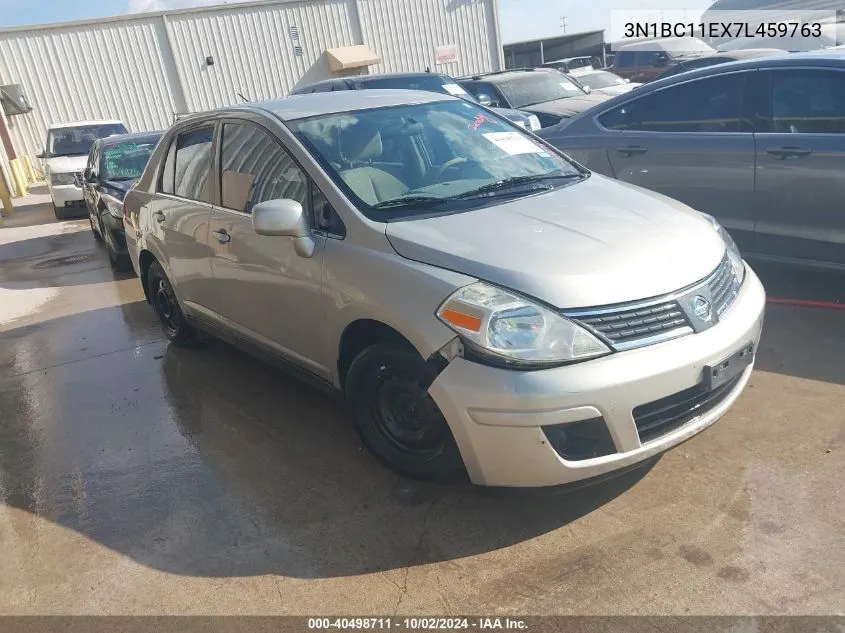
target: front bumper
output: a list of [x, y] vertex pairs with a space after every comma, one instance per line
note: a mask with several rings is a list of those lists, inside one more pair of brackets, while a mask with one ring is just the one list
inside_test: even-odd
[[50, 190], [54, 205], [58, 207], [66, 207], [83, 208], [83, 193], [82, 189], [73, 185], [51, 185]]
[[[716, 422], [741, 394], [753, 370], [753, 362], [719, 401], [681, 426], [645, 443], [641, 442], [634, 417], [635, 408], [701, 385], [704, 367], [720, 361], [750, 343], [756, 350], [761, 334], [765, 305], [765, 290], [750, 267], [738, 298], [716, 326], [700, 333], [590, 361], [546, 370], [521, 372], [485, 366], [460, 358], [451, 361], [428, 390], [448, 421], [460, 449], [471, 480], [476, 484], [496, 486], [553, 486], [595, 477], [636, 464], [683, 442]], [[564, 460], [551, 445], [541, 427], [596, 418], [604, 419], [616, 450], [614, 454], [577, 461]]]
[[101, 215], [105, 230], [110, 233], [111, 243], [117, 255], [127, 255], [128, 252], [125, 235], [123, 217], [118, 218], [107, 212]]

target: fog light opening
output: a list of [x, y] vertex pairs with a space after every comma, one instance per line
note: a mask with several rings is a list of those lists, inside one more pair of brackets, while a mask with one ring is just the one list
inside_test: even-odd
[[541, 427], [550, 444], [561, 458], [570, 461], [579, 461], [599, 457], [616, 453], [616, 449], [606, 423], [602, 417], [575, 422]]

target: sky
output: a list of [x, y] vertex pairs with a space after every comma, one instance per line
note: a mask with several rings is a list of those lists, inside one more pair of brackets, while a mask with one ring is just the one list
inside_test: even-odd
[[[654, 10], [656, 18], [660, 11], [699, 10], [710, 3], [706, 0], [545, 0], [498, 0], [502, 41], [509, 42], [564, 34], [561, 17], [566, 17], [566, 34], [595, 29], [611, 29], [611, 11], [634, 12], [642, 19]], [[0, 27], [34, 24], [102, 17], [128, 13], [162, 10], [214, 4], [221, 4], [221, 0], [87, 0], [74, 2], [67, 0], [0, 0]]]

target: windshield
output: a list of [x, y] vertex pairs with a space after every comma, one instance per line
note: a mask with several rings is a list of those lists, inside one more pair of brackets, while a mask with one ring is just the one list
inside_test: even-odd
[[617, 85], [623, 85], [626, 83], [624, 79], [612, 73], [604, 71], [593, 72], [574, 76], [579, 82], [593, 89], [605, 88]]
[[103, 148], [101, 161], [100, 176], [103, 180], [117, 181], [134, 180], [141, 176], [158, 141], [158, 137], [132, 142], [124, 143]]
[[584, 175], [576, 167], [525, 133], [474, 104], [464, 101], [447, 101], [424, 104], [406, 105], [315, 117], [291, 123], [292, 129], [360, 210], [373, 219], [384, 221], [412, 215], [446, 213], [489, 205], [502, 197], [521, 197], [563, 185], [566, 179], [574, 179]]
[[468, 96], [467, 92], [459, 85], [450, 79], [439, 75], [428, 74], [417, 76], [375, 78], [357, 82], [357, 87], [365, 89], [394, 89], [419, 90], [449, 94], [457, 96]]
[[528, 72], [503, 81], [497, 81], [496, 85], [507, 98], [512, 108], [517, 109], [536, 104], [550, 101], [585, 95], [583, 89], [570, 79], [558, 71], [539, 71], [537, 72]]
[[85, 126], [53, 129], [48, 132], [47, 153], [49, 157], [83, 155], [88, 154], [95, 140], [117, 134], [123, 134], [128, 132], [123, 124], [103, 124], [99, 125]]

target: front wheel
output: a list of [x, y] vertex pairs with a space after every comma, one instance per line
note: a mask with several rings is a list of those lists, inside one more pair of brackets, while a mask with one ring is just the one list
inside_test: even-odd
[[167, 337], [171, 342], [177, 345], [185, 345], [195, 342], [197, 338], [196, 332], [186, 321], [172, 287], [161, 265], [156, 261], [151, 264], [148, 274], [148, 289], [151, 302]]
[[439, 481], [452, 480], [466, 472], [457, 444], [441, 411], [428, 393], [428, 389], [437, 375], [436, 369], [424, 361], [415, 350], [397, 344], [377, 344], [361, 352], [351, 364], [346, 381], [345, 393], [355, 427], [362, 441], [378, 459], [397, 472], [415, 478]]

